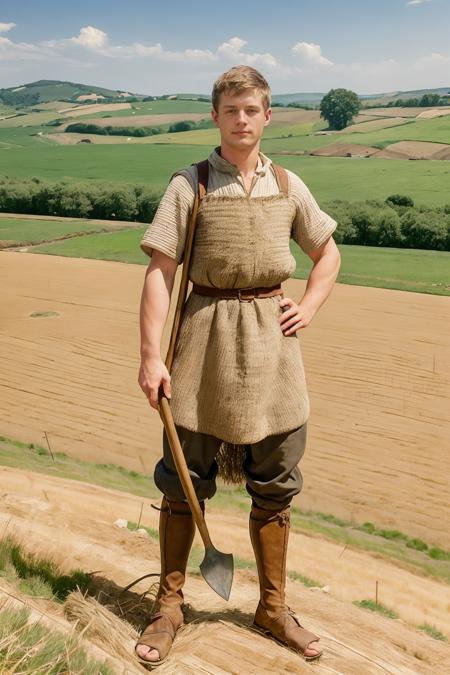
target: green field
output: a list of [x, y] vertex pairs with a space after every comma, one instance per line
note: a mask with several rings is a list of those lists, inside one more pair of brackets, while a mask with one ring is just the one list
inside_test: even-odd
[[[162, 191], [173, 172], [208, 156], [213, 147], [161, 145], [97, 145], [59, 146], [43, 142], [33, 149], [26, 145], [20, 133], [15, 139], [17, 144], [24, 142], [24, 147], [11, 146], [0, 153], [0, 174], [12, 176], [36, 176], [56, 181], [64, 179], [100, 179], [120, 182], [144, 183]], [[338, 198], [351, 201], [372, 198], [384, 199], [394, 193], [409, 194], [416, 203], [429, 206], [449, 204], [450, 162], [443, 161], [413, 162], [406, 160], [378, 160], [274, 155], [272, 159], [298, 174], [306, 182], [320, 204]], [[0, 148], [2, 148], [2, 137], [0, 133]]]
[[[450, 116], [425, 120], [409, 120], [404, 124], [371, 131], [357, 128], [351, 133], [315, 135], [316, 131], [327, 128], [325, 122], [272, 123], [266, 129], [261, 149], [275, 161], [302, 177], [325, 212], [329, 202], [338, 199], [352, 201], [375, 199], [383, 200], [395, 193], [411, 196], [417, 206], [434, 207], [450, 204], [450, 162], [322, 157], [313, 157], [302, 153], [334, 143], [356, 143], [382, 147], [401, 140], [443, 142], [450, 143]], [[118, 142], [103, 144], [101, 135], [91, 144], [60, 146], [49, 138], [57, 129], [44, 125], [57, 114], [47, 106], [45, 110], [0, 123], [0, 174], [12, 177], [37, 177], [57, 182], [102, 181], [123, 184], [145, 184], [161, 194], [173, 172], [207, 157], [220, 140], [215, 128], [132, 139], [129, 144], [125, 137], [114, 137]], [[341, 250], [343, 262], [338, 282], [378, 286], [448, 295], [448, 253], [351, 246], [342, 245]], [[92, 257], [145, 264], [147, 258], [139, 249], [136, 230], [101, 233], [102, 225], [82, 225], [82, 231], [97, 230], [98, 234], [40, 245], [32, 250], [59, 255]], [[10, 223], [3, 221], [0, 225], [0, 240], [24, 244], [54, 239], [80, 232], [80, 223], [72, 225], [66, 222]], [[163, 101], [132, 102], [132, 108], [111, 113], [115, 117], [125, 117], [132, 112], [138, 114], [184, 113], [201, 112], [208, 118], [211, 105], [204, 101]], [[306, 279], [310, 259], [299, 253], [297, 276]], [[110, 113], [97, 113], [95, 117], [101, 118]]]
[[8, 243], [11, 245], [23, 245], [34, 244], [40, 242], [47, 241], [66, 236], [75, 236], [78, 234], [89, 232], [101, 232], [109, 227], [104, 223], [79, 219], [72, 219], [57, 220], [6, 218], [0, 217], [0, 248]]
[[[134, 102], [130, 104], [131, 108], [113, 111], [90, 113], [86, 110], [86, 115], [90, 118], [101, 118], [106, 116], [119, 117], [124, 117], [132, 115], [133, 113], [137, 116], [142, 115], [188, 113], [205, 113], [205, 116], [209, 116], [211, 105], [210, 103], [195, 101], [158, 100], [156, 101]], [[85, 116], [83, 115], [80, 120]]]
[[[341, 255], [341, 267], [337, 282], [346, 284], [368, 286], [442, 295], [450, 295], [450, 253], [437, 251], [344, 245], [338, 245]], [[63, 256], [110, 260], [128, 263], [147, 264], [150, 258], [140, 250], [139, 244], [146, 227], [142, 227], [134, 229], [88, 235], [65, 240], [60, 242], [38, 245], [32, 248], [29, 252]], [[297, 261], [297, 266], [294, 278], [307, 279], [312, 266], [310, 258], [292, 241], [291, 250]]]
[[[450, 142], [450, 116], [426, 120], [421, 120], [373, 131], [314, 136], [317, 130], [325, 128], [325, 122], [288, 124], [273, 123], [267, 127], [261, 146], [262, 151], [287, 168], [295, 172], [306, 182], [321, 205], [337, 198], [353, 201], [372, 198], [383, 199], [395, 192], [411, 196], [417, 205], [438, 206], [449, 203], [450, 161], [422, 161], [320, 157], [282, 153], [301, 153], [333, 143], [356, 143], [381, 147], [402, 140]], [[125, 137], [116, 137], [119, 143], [105, 144], [100, 143], [66, 146], [58, 145], [48, 138], [36, 134], [52, 134], [55, 129], [37, 124], [31, 127], [9, 126], [5, 123], [23, 124], [24, 117], [0, 123], [0, 175], [38, 177], [56, 181], [61, 180], [99, 179], [123, 183], [143, 183], [162, 191], [173, 172], [206, 157], [219, 142], [219, 135], [216, 128], [132, 139], [128, 144]], [[204, 112], [209, 115], [210, 104], [196, 101], [164, 101], [133, 102], [132, 109], [139, 114], [186, 112]], [[45, 111], [27, 116], [28, 120], [37, 122], [55, 115], [54, 111]], [[116, 111], [114, 115], [127, 116], [130, 110]], [[106, 113], [98, 113], [99, 118]]]
[[24, 115], [20, 115], [11, 118], [0, 120], [0, 129], [6, 128], [23, 127], [35, 126], [44, 124], [54, 119], [59, 115], [54, 111], [42, 111], [40, 112], [32, 112]]
[[33, 253], [43, 253], [61, 256], [108, 260], [130, 263], [146, 264], [149, 259], [140, 249], [139, 244], [146, 227], [140, 228], [88, 235], [69, 239], [60, 242], [36, 245], [29, 251]]

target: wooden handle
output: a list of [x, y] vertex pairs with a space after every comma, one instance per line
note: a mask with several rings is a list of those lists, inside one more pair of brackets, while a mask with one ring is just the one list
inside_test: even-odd
[[[160, 386], [158, 398], [159, 406], [159, 412], [165, 428], [175, 465], [179, 477], [186, 497], [194, 517], [196, 524], [206, 548], [213, 547], [209, 534], [192, 482], [176, 429], [169, 403], [162, 386]], [[194, 238], [196, 220], [199, 202], [199, 198], [197, 193], [189, 223], [186, 239], [182, 274], [173, 324], [165, 363], [169, 373], [171, 373], [179, 329], [181, 325], [187, 292], [189, 267]]]
[[195, 231], [195, 223], [197, 215], [199, 200], [198, 195], [196, 195], [186, 237], [182, 275], [171, 333], [165, 364], [170, 374], [171, 373], [178, 334], [182, 319], [187, 291], [189, 266]]
[[168, 399], [162, 393], [159, 403], [159, 411], [166, 431], [175, 465], [178, 474], [186, 497], [194, 517], [197, 526], [203, 541], [206, 548], [212, 547], [212, 543], [209, 534], [192, 482], [187, 465], [176, 430]]

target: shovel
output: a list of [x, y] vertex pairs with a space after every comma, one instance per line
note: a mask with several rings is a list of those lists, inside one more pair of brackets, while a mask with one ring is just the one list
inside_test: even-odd
[[[201, 572], [205, 580], [213, 590], [226, 600], [229, 599], [233, 578], [234, 564], [232, 555], [222, 553], [216, 549], [212, 543], [205, 520], [196, 495], [176, 429], [169, 403], [161, 384], [158, 394], [159, 413], [165, 428], [177, 472], [181, 482], [184, 492], [205, 547], [205, 555], [200, 567]], [[189, 224], [186, 239], [183, 268], [174, 320], [165, 364], [169, 373], [171, 373], [177, 337], [182, 318], [188, 283], [188, 271], [192, 248], [199, 201], [199, 196], [197, 193]]]
[[226, 600], [229, 599], [233, 578], [234, 564], [232, 555], [223, 553], [217, 550], [212, 543], [205, 520], [196, 495], [174, 423], [168, 400], [162, 392], [159, 404], [159, 411], [166, 431], [175, 465], [186, 497], [194, 517], [195, 522], [202, 538], [205, 548], [205, 554], [200, 569], [205, 580], [213, 590]]

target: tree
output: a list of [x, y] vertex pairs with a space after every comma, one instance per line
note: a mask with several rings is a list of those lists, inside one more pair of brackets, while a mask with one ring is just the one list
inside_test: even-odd
[[360, 110], [361, 104], [356, 93], [350, 90], [340, 88], [330, 90], [322, 99], [320, 105], [321, 117], [327, 120], [331, 129], [340, 130], [344, 128], [351, 122], [353, 118]]

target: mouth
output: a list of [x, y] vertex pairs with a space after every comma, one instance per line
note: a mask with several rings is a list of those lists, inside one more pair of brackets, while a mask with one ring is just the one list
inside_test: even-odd
[[247, 135], [251, 132], [244, 131], [240, 131], [242, 132], [234, 132], [235, 135]]

